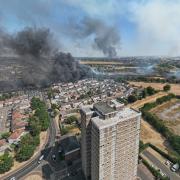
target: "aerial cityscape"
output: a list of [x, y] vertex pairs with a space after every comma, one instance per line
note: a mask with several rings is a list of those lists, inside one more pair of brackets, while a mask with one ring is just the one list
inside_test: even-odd
[[180, 41], [179, 36], [180, 18], [180, 1], [174, 0], [109, 0], [105, 1], [97, 0], [23, 0], [0, 1], [0, 180], [156, 180], [180, 180]]

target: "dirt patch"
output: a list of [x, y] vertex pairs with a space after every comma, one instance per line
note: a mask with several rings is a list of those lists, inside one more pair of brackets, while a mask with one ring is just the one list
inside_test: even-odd
[[150, 124], [143, 120], [141, 120], [141, 128], [140, 139], [145, 143], [151, 143], [156, 146], [163, 150], [163, 151], [168, 152], [167, 149], [169, 147], [167, 147], [165, 142], [165, 138], [153, 128]]
[[32, 173], [26, 176], [23, 180], [43, 180], [42, 175], [40, 172], [38, 173]]
[[[136, 86], [141, 87], [139, 86], [143, 87], [147, 87], [150, 86], [158, 90], [163, 90], [163, 85], [164, 87], [165, 83], [152, 83], [138, 82], [132, 82], [130, 81], [129, 83]], [[176, 95], [180, 95], [180, 85], [178, 84], [169, 84], [171, 85], [171, 89], [170, 92], [176, 94]]]
[[149, 112], [151, 112], [157, 116], [164, 121], [165, 125], [175, 134], [178, 135], [180, 135], [180, 100], [176, 99], [172, 99], [171, 101], [164, 103], [163, 104], [158, 106], [154, 108]]

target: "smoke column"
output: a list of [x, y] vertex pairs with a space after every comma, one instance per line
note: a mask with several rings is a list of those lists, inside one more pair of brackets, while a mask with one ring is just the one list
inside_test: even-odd
[[[22, 68], [22, 78], [16, 82], [17, 81], [11, 81], [8, 85], [8, 82], [5, 82], [4, 86], [15, 87], [13, 88], [20, 87], [28, 86], [37, 87], [43, 87], [48, 85], [54, 82], [59, 82], [57, 81], [65, 82], [77, 80], [86, 77], [91, 73], [90, 69], [81, 65], [72, 57], [70, 53], [65, 53], [57, 51], [57, 46], [54, 41], [53, 36], [48, 29], [44, 28], [26, 28], [20, 32], [16, 33], [17, 34], [10, 35], [1, 31], [0, 36], [0, 55], [5, 56], [11, 53], [15, 57], [16, 65], [21, 66]], [[1, 88], [3, 85], [1, 82]]]
[[120, 37], [116, 27], [109, 26], [100, 20], [87, 17], [86, 16], [83, 20], [77, 23], [76, 23], [73, 21], [70, 22], [69, 29], [71, 29], [70, 35], [71, 35], [75, 38], [86, 38], [92, 36], [94, 37], [94, 43], [93, 47], [98, 50], [102, 51], [106, 56], [113, 57], [117, 56], [116, 46], [120, 46]]

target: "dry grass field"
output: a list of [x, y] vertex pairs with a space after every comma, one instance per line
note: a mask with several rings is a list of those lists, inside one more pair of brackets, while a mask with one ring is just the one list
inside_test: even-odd
[[[142, 119], [141, 122], [141, 128], [140, 139], [145, 143], [151, 143], [155, 145], [166, 152], [168, 152], [169, 147], [167, 143], [166, 142], [165, 138], [159, 133], [148, 123]], [[146, 103], [152, 102], [156, 100], [158, 98], [166, 95], [168, 94], [164, 92], [160, 92], [152, 96], [146, 97], [145, 99], [139, 100], [132, 104], [128, 105], [130, 107], [138, 110], [141, 107]]]
[[164, 103], [161, 105], [157, 106], [157, 107], [152, 109], [151, 112], [158, 116], [159, 118], [163, 120], [167, 127], [175, 133], [175, 134], [180, 135], [180, 100], [174, 99], [171, 100], [171, 101]]
[[80, 64], [95, 65], [121, 65], [122, 63], [121, 62], [109, 61], [80, 61]]
[[[150, 86], [158, 90], [163, 90], [163, 86], [166, 84], [160, 83], [152, 83], [138, 82], [134, 82], [130, 81], [129, 83], [136, 86], [141, 87], [139, 86], [143, 87], [147, 87]], [[176, 94], [176, 95], [180, 95], [180, 85], [178, 84], [169, 84], [171, 85], [171, 89], [170, 92]]]
[[42, 176], [41, 176], [38, 174], [31, 174], [24, 179], [25, 180], [43, 180]]
[[143, 120], [141, 120], [141, 128], [140, 139], [145, 143], [151, 143], [156, 146], [163, 150], [163, 151], [168, 152], [167, 149], [169, 148], [165, 142], [165, 138], [153, 128], [150, 124]]

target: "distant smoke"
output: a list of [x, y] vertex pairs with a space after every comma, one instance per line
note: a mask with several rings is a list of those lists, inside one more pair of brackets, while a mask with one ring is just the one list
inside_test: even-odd
[[[14, 35], [10, 35], [5, 33], [4, 32], [0, 33], [0, 55], [7, 56], [10, 52], [14, 57], [15, 65], [21, 67], [19, 71], [22, 71], [22, 77], [16, 81], [9, 81], [9, 87], [27, 86], [40, 87], [46, 86], [54, 82], [62, 81], [64, 82], [77, 80], [87, 76], [91, 73], [90, 69], [81, 65], [72, 57], [70, 53], [66, 53], [58, 52], [57, 49], [56, 41], [54, 41], [53, 36], [48, 29], [44, 28], [25, 28], [24, 30]], [[1, 57], [0, 61], [3, 59]], [[6, 81], [6, 86], [8, 83]]]
[[100, 20], [86, 17], [80, 23], [76, 23], [70, 22], [70, 27], [72, 35], [74, 35], [75, 38], [86, 38], [90, 36], [93, 36], [94, 38], [94, 45], [93, 47], [99, 50], [100, 50], [106, 55], [110, 57], [115, 57], [117, 54], [116, 50], [116, 46], [120, 46], [120, 37], [117, 29], [114, 27], [109, 26]]

